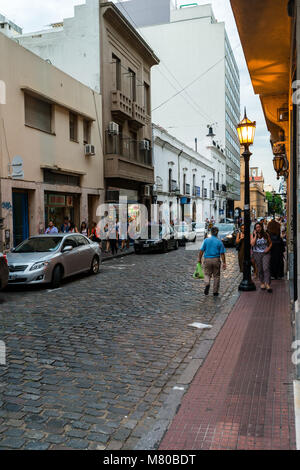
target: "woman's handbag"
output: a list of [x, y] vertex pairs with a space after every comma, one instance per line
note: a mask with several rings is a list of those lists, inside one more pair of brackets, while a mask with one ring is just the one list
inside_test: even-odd
[[201, 263], [198, 263], [196, 269], [196, 270], [193, 276], [194, 279], [204, 279], [204, 275]]

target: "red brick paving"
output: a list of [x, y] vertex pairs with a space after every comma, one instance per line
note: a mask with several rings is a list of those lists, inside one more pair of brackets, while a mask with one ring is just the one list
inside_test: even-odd
[[242, 293], [237, 303], [228, 318], [204, 363], [199, 370], [183, 400], [182, 404], [160, 446], [160, 450], [214, 450], [218, 449], [227, 450], [281, 450], [296, 449], [292, 378], [294, 373], [291, 359], [292, 329], [290, 319], [288, 285], [283, 281], [273, 281], [273, 295], [259, 290], [253, 293]]

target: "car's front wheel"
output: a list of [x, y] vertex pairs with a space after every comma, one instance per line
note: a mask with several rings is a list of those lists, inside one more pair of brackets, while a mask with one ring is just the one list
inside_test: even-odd
[[62, 279], [63, 276], [61, 267], [60, 266], [56, 266], [54, 269], [52, 276], [52, 282], [51, 284], [53, 289], [56, 289], [60, 287]]
[[98, 257], [96, 255], [93, 259], [91, 266], [90, 272], [95, 275], [99, 273], [100, 266], [100, 262]]

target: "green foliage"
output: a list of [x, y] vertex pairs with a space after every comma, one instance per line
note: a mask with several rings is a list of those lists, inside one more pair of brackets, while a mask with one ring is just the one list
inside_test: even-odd
[[272, 193], [268, 192], [266, 192], [266, 198], [268, 202], [268, 211], [270, 215], [273, 214], [283, 215], [283, 202], [281, 196], [277, 195], [273, 195]]

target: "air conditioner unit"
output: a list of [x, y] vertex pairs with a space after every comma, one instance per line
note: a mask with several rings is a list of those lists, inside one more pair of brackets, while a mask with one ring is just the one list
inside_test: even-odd
[[149, 185], [145, 186], [144, 187], [144, 196], [145, 196], [149, 197], [151, 194], [151, 189]]
[[108, 126], [108, 131], [109, 135], [118, 135], [119, 133], [119, 126], [118, 124], [114, 122], [110, 122]]
[[142, 140], [140, 143], [140, 149], [143, 150], [150, 150], [150, 142], [147, 140]]
[[85, 156], [94, 156], [95, 154], [95, 146], [90, 144], [86, 144], [88, 145], [85, 145]]

